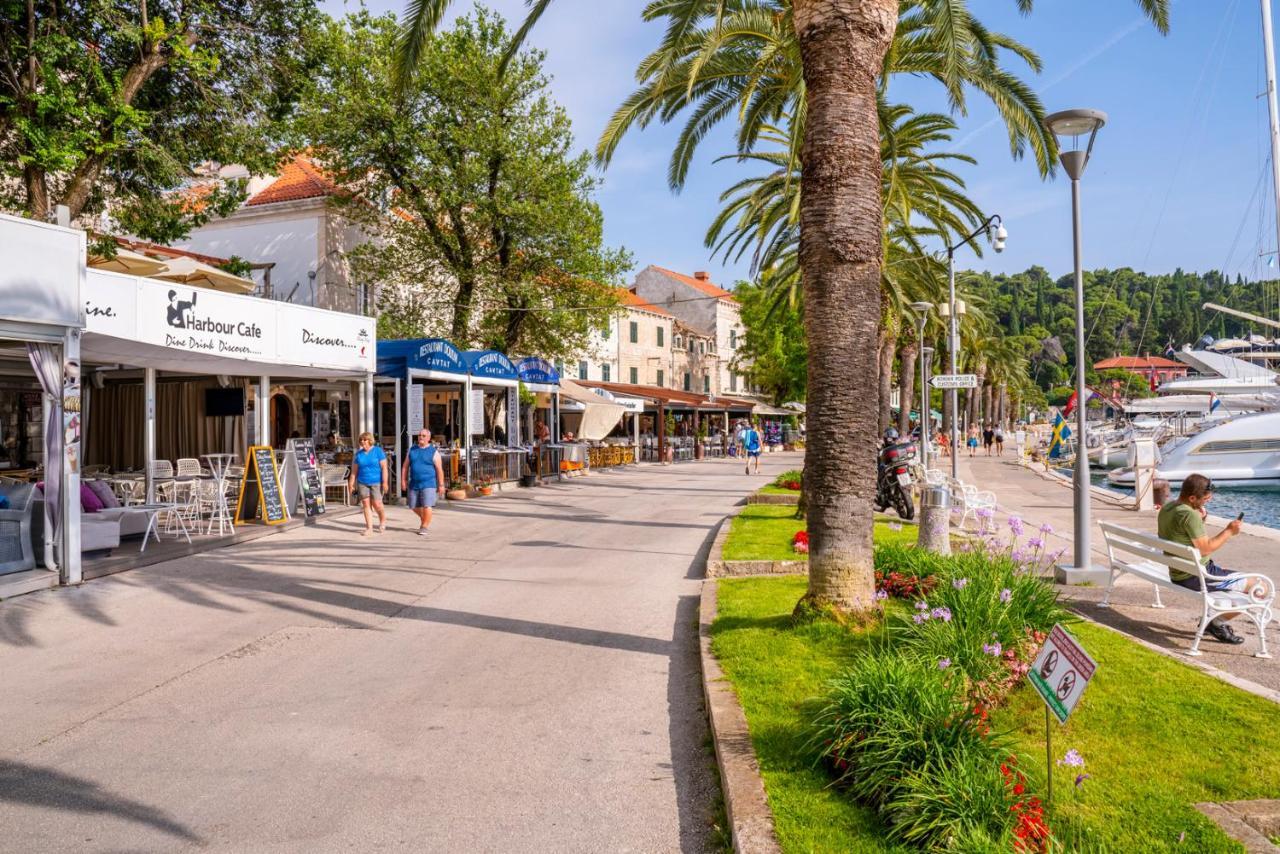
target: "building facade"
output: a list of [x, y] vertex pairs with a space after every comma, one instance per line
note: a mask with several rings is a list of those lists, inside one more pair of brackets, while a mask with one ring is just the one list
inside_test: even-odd
[[572, 379], [674, 387], [673, 346], [673, 333], [676, 320], [671, 314], [641, 299], [628, 289], [619, 289], [620, 308], [611, 319], [605, 332], [593, 333], [588, 349], [576, 359], [565, 362], [561, 371]]
[[355, 281], [345, 254], [368, 240], [364, 231], [328, 204], [338, 189], [305, 154], [298, 154], [282, 164], [278, 175], [250, 176], [242, 167], [228, 166], [218, 172], [221, 179], [247, 179], [249, 194], [247, 201], [231, 216], [212, 220], [191, 232], [187, 239], [176, 244], [180, 248], [225, 258], [238, 257], [256, 265], [251, 274], [262, 297], [331, 310], [364, 314], [372, 313], [374, 285]]
[[728, 395], [749, 393], [751, 389], [744, 375], [744, 367], [737, 354], [745, 333], [739, 304], [732, 294], [711, 282], [709, 274], [701, 271], [689, 276], [651, 264], [638, 274], [633, 289], [638, 297], [672, 314], [689, 328], [702, 331], [714, 341], [716, 358], [715, 376], [710, 384], [710, 393]]
[[1147, 355], [1142, 357], [1130, 356], [1118, 356], [1102, 360], [1094, 364], [1094, 370], [1120, 369], [1141, 375], [1150, 382], [1154, 381], [1157, 385], [1168, 380], [1179, 379], [1187, 376], [1189, 369], [1185, 364], [1165, 358]]

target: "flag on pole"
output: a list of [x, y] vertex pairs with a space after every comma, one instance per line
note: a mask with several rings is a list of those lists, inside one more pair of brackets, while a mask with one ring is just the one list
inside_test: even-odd
[[1221, 405], [1221, 401], [1214, 392], [1210, 392], [1210, 402], [1209, 413], [1211, 414], [1217, 410]]
[[1060, 417], [1069, 417], [1077, 404], [1078, 398], [1077, 392], [1073, 391], [1062, 411]]
[[1058, 413], [1055, 417], [1052, 436], [1048, 455], [1050, 459], [1057, 459], [1064, 455], [1066, 449], [1065, 442], [1071, 435], [1071, 431], [1062, 413]]

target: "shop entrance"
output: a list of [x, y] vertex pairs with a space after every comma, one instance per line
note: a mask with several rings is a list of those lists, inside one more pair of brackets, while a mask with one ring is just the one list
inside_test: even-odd
[[288, 396], [284, 394], [278, 393], [272, 396], [271, 405], [272, 433], [272, 445], [276, 448], [283, 448], [294, 429], [292, 414], [292, 404]]

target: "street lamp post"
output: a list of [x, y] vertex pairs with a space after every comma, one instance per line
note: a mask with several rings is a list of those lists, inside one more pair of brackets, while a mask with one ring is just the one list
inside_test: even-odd
[[[1081, 232], [1080, 181], [1088, 162], [1098, 131], [1107, 121], [1106, 113], [1091, 109], [1071, 109], [1050, 114], [1045, 120], [1045, 127], [1057, 138], [1060, 151], [1060, 162], [1071, 181], [1076, 330], [1076, 461], [1074, 473], [1074, 550], [1072, 567], [1058, 567], [1058, 581], [1067, 582], [1090, 580], [1091, 564], [1090, 468], [1087, 451], [1086, 422], [1087, 407], [1084, 303]], [[1080, 137], [1088, 135], [1084, 149], [1080, 150]]]
[[928, 312], [932, 310], [934, 304], [924, 301], [911, 303], [911, 308], [916, 312], [919, 342], [918, 348], [920, 363], [920, 387], [918, 395], [920, 402], [918, 407], [919, 413], [921, 458], [922, 470], [928, 471], [929, 439], [929, 394], [926, 376], [926, 364], [924, 340], [924, 333]]
[[[1007, 232], [999, 215], [991, 215], [977, 229], [956, 243], [947, 247], [949, 300], [948, 304], [949, 330], [950, 375], [958, 374], [958, 358], [959, 340], [957, 303], [955, 289], [955, 279], [954, 256], [956, 250], [973, 241], [979, 235], [985, 232], [995, 252], [999, 253], [1003, 251], [1007, 237]], [[956, 388], [952, 387], [948, 390], [951, 418], [951, 477], [957, 480], [957, 468], [959, 455], [958, 436], [958, 397]]]

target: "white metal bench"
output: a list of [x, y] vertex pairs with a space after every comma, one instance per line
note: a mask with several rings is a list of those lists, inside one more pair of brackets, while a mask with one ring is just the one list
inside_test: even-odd
[[[971, 516], [977, 521], [979, 510], [990, 510], [994, 512], [996, 505], [996, 498], [994, 492], [987, 490], [978, 490], [976, 486], [948, 477], [946, 481], [950, 491], [953, 508], [960, 507], [961, 515], [958, 525], [962, 530], [965, 526], [967, 521]], [[985, 528], [985, 524], [980, 524], [979, 528]]]
[[[1236, 573], [1226, 576], [1205, 575], [1198, 549], [1103, 521], [1100, 526], [1103, 531], [1110, 563], [1110, 580], [1106, 593], [1097, 607], [1110, 608], [1109, 599], [1118, 576], [1127, 572], [1153, 584], [1155, 599], [1152, 608], [1164, 608], [1160, 595], [1161, 588], [1196, 597], [1202, 601], [1202, 616], [1188, 656], [1200, 656], [1199, 644], [1210, 621], [1221, 614], [1238, 612], [1247, 615], [1259, 630], [1259, 649], [1254, 656], [1269, 659], [1264, 630], [1273, 617], [1272, 607], [1275, 597], [1275, 585], [1271, 579], [1256, 573]], [[1242, 590], [1193, 590], [1171, 582], [1170, 568], [1201, 577], [1201, 586], [1241, 579], [1254, 579], [1252, 586]]]

